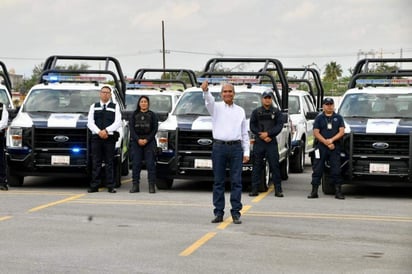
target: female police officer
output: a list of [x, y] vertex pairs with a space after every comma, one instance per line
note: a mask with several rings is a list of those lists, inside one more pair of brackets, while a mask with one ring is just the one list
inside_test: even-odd
[[157, 116], [153, 111], [149, 110], [150, 102], [148, 96], [140, 96], [135, 112], [132, 114], [130, 123], [131, 127], [130, 133], [130, 137], [132, 152], [132, 171], [133, 185], [130, 191], [130, 193], [140, 192], [140, 176], [143, 157], [145, 160], [146, 166], [148, 173], [149, 189], [149, 193], [155, 193], [155, 179], [156, 175], [155, 166], [155, 158], [156, 146], [155, 135], [158, 129], [158, 120]]

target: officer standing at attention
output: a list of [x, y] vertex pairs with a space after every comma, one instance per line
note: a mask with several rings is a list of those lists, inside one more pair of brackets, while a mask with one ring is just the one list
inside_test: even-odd
[[259, 185], [261, 182], [261, 174], [264, 167], [264, 158], [268, 161], [273, 180], [275, 187], [275, 197], [284, 197], [281, 185], [278, 145], [276, 137], [281, 131], [283, 127], [282, 113], [277, 109], [273, 107], [272, 100], [273, 92], [267, 91], [262, 93], [262, 106], [257, 108], [252, 112], [250, 120], [250, 130], [255, 136], [255, 141], [253, 149], [253, 154], [254, 158], [252, 174], [252, 189], [248, 196], [257, 196]]
[[205, 101], [205, 105], [212, 118], [212, 132], [214, 141], [212, 151], [212, 162], [214, 175], [213, 196], [214, 213], [215, 217], [211, 223], [218, 223], [223, 221], [225, 202], [225, 189], [226, 167], [230, 168], [231, 192], [230, 196], [231, 208], [231, 215], [234, 224], [242, 224], [240, 219], [242, 206], [241, 200], [242, 188], [242, 181], [241, 177], [243, 164], [249, 161], [249, 139], [247, 127], [246, 117], [244, 109], [234, 103], [233, 101], [235, 94], [234, 86], [227, 83], [223, 84], [221, 91], [222, 102], [216, 102], [213, 96], [208, 90], [208, 82], [206, 81], [201, 84]]
[[333, 98], [325, 98], [323, 101], [323, 112], [318, 115], [315, 119], [313, 127], [313, 132], [317, 142], [314, 153], [312, 180], [312, 190], [308, 198], [318, 198], [318, 188], [321, 182], [321, 178], [324, 171], [325, 161], [329, 160], [330, 168], [330, 175], [335, 184], [335, 199], [345, 199], [341, 191], [341, 187], [343, 180], [341, 176], [340, 157], [341, 146], [339, 141], [344, 135], [344, 127], [345, 129], [344, 121], [342, 116], [334, 112], [334, 102]]
[[91, 142], [92, 164], [92, 179], [88, 191], [89, 193], [98, 192], [98, 188], [101, 182], [100, 177], [103, 159], [105, 164], [106, 185], [109, 193], [116, 193], [115, 186], [113, 166], [113, 162], [115, 150], [115, 144], [120, 135], [117, 131], [121, 126], [121, 113], [118, 105], [110, 101], [112, 91], [110, 86], [103, 86], [100, 91], [100, 102], [91, 105], [88, 114], [88, 122], [87, 126], [92, 133]]
[[130, 193], [140, 192], [140, 176], [143, 158], [145, 161], [148, 175], [149, 189], [149, 193], [155, 193], [155, 187], [156, 171], [155, 166], [156, 146], [155, 135], [158, 129], [158, 119], [156, 114], [149, 109], [150, 101], [148, 97], [143, 95], [138, 100], [136, 109], [132, 115], [130, 121], [130, 140], [132, 152], [132, 171], [133, 185], [130, 191]]
[[2, 103], [0, 103], [0, 190], [5, 191], [9, 190], [8, 189], [6, 178], [6, 161], [4, 152], [5, 140], [5, 129], [7, 128], [8, 124], [8, 119], [9, 115], [6, 106]]

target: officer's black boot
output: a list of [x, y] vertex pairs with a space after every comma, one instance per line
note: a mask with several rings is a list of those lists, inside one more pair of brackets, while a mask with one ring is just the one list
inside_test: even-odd
[[252, 189], [250, 193], [249, 192], [249, 196], [253, 196], [251, 197], [255, 196], [258, 196], [259, 194], [258, 189], [256, 187], [252, 187]]
[[153, 183], [149, 183], [149, 193], [155, 193], [156, 192], [155, 188], [155, 184]]
[[316, 185], [312, 185], [312, 190], [309, 196], [306, 197], [309, 199], [318, 198], [318, 187], [320, 186]]
[[341, 190], [341, 186], [340, 184], [336, 184], [335, 187], [335, 198], [338, 199], [345, 199], [344, 195], [343, 195]]
[[283, 190], [282, 192], [282, 187], [280, 186], [275, 186], [275, 192], [274, 196], [277, 197], [284, 197]]
[[133, 183], [133, 185], [129, 192], [132, 193], [140, 192], [140, 190], [139, 183]]

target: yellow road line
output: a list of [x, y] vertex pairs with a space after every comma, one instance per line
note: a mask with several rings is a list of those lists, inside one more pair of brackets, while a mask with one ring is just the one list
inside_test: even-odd
[[77, 199], [87, 194], [78, 194], [61, 200], [46, 204], [33, 208], [27, 211], [29, 212], [33, 212], [41, 210], [45, 208], [46, 208], [60, 204]]
[[257, 203], [261, 201], [263, 199], [273, 191], [274, 187], [272, 184], [266, 192], [263, 192], [261, 193], [251, 201], [254, 203]]
[[194, 252], [211, 239], [218, 233], [215, 232], [210, 232], [206, 234], [205, 235], [195, 242], [190, 246], [180, 253], [179, 256], [188, 256], [192, 254]]
[[[217, 227], [218, 229], [222, 229], [222, 230], [226, 228], [227, 226], [233, 222], [232, 219], [232, 217], [229, 217], [225, 219], [224, 222], [220, 223]], [[241, 211], [241, 213], [242, 215], [246, 213], [252, 206], [248, 205], [245, 205]]]
[[412, 222], [412, 218], [407, 216], [384, 216], [362, 215], [335, 214], [310, 213], [298, 212], [249, 212], [245, 215], [250, 216], [273, 217], [292, 218], [296, 218], [319, 219], [326, 219], [349, 220], [374, 221], [395, 222]]
[[0, 217], [0, 221], [4, 221], [12, 218], [12, 216], [2, 216], [4, 217]]

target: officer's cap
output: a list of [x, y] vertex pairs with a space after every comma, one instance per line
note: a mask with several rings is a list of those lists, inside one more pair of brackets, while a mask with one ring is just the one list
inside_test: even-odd
[[268, 91], [264, 91], [262, 94], [262, 98], [268, 97], [272, 97], [272, 92]]
[[323, 99], [323, 104], [334, 104], [334, 102], [333, 98], [327, 97]]

